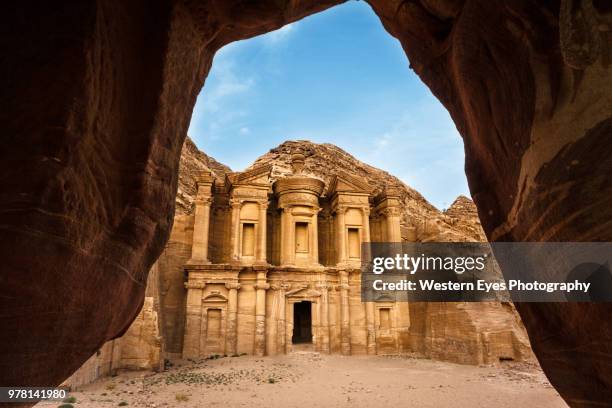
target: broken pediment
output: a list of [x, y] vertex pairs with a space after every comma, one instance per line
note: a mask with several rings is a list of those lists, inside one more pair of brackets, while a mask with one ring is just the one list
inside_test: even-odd
[[246, 184], [251, 185], [264, 185], [268, 186], [270, 183], [270, 175], [272, 168], [272, 164], [266, 164], [268, 165], [263, 165], [244, 172], [231, 173], [226, 176], [229, 184], [234, 185], [242, 185]]
[[308, 285], [304, 285], [304, 286], [299, 287], [289, 291], [285, 293], [287, 297], [300, 298], [312, 298], [321, 296], [320, 292], [307, 286]]
[[370, 194], [373, 188], [366, 182], [354, 176], [344, 172], [340, 172], [333, 176], [329, 184], [328, 195], [332, 196], [333, 195], [339, 193], [361, 193]]

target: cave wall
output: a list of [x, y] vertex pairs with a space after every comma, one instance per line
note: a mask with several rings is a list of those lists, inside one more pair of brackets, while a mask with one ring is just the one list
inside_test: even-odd
[[[340, 2], [332, 1], [117, 1], [105, 0], [72, 1], [54, 3], [30, 1], [2, 3], [0, 17], [4, 57], [0, 62], [1, 91], [0, 188], [0, 291], [0, 345], [0, 382], [4, 385], [47, 385], [60, 383], [107, 341], [123, 334], [142, 306], [147, 272], [161, 252], [172, 225], [179, 155], [192, 110], [216, 50], [229, 42], [261, 34]], [[608, 178], [612, 167], [612, 103], [610, 59], [611, 4], [604, 0], [370, 0], [371, 5], [387, 30], [401, 42], [414, 70], [449, 111], [465, 143], [467, 177], [485, 232], [490, 240], [611, 241], [612, 187]], [[608, 304], [522, 304], [517, 306], [543, 369], [564, 399], [574, 407], [609, 406], [612, 396], [612, 307]]]

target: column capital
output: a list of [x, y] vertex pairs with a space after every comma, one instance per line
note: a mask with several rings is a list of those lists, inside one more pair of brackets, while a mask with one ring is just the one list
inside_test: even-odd
[[199, 193], [196, 197], [196, 199], [194, 201], [196, 205], [200, 205], [209, 206], [211, 205], [213, 201], [213, 197], [209, 195], [201, 195], [200, 197]]
[[326, 290], [333, 289], [333, 286], [326, 282], [318, 282], [320, 283], [316, 283], [315, 286], [317, 289]]
[[229, 201], [230, 207], [233, 209], [238, 209], [241, 207], [243, 200], [236, 198], [231, 198]]
[[234, 282], [227, 282], [226, 284], [225, 282], [225, 287], [229, 290], [233, 289], [238, 290], [242, 287], [241, 286], [240, 283]]
[[266, 283], [258, 283], [253, 287], [258, 290], [266, 290], [270, 289], [270, 284]]
[[339, 215], [344, 215], [346, 212], [348, 208], [348, 205], [344, 204], [340, 204], [335, 207], [334, 212]]
[[285, 290], [285, 291], [291, 288], [291, 284], [285, 283], [272, 283], [274, 284], [270, 284], [270, 288], [274, 290]]
[[391, 216], [399, 216], [401, 215], [401, 211], [399, 207], [388, 207], [383, 209], [379, 212], [383, 215], [388, 217]]

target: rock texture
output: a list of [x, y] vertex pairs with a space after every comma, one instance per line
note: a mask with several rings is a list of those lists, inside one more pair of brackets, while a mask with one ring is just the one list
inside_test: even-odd
[[[216, 51], [227, 43], [264, 33], [341, 2], [337, 0], [275, 1], [246, 2], [237, 0], [134, 2], [88, 0], [56, 3], [7, 2], [2, 5], [0, 78], [5, 80], [2, 90], [0, 157], [0, 256], [3, 261], [0, 276], [0, 342], [3, 352], [0, 361], [0, 383], [8, 385], [50, 385], [67, 377], [107, 340], [123, 334], [143, 304], [145, 276], [167, 240], [172, 225], [180, 152], [190, 115]], [[603, 0], [413, 0], [372, 0], [368, 1], [389, 33], [400, 40], [412, 67], [449, 111], [465, 142], [468, 183], [489, 240], [524, 241], [612, 241], [612, 185], [608, 179], [612, 165], [612, 108], [610, 48], [612, 4]], [[612, 399], [612, 306], [608, 304], [523, 304], [518, 307], [544, 371], [565, 400], [574, 407], [609, 406]]]
[[342, 171], [366, 181], [374, 190], [373, 195], [386, 188], [398, 190], [403, 206], [401, 215], [402, 239], [412, 241], [487, 241], [480, 226], [476, 210], [472, 201], [466, 198], [458, 198], [446, 212], [441, 212], [426, 200], [420, 193], [389, 173], [362, 162], [337, 146], [328, 143], [320, 144], [302, 140], [303, 141], [288, 141], [274, 148], [256, 160], [247, 170], [266, 164], [273, 164], [272, 179], [273, 180], [291, 173], [290, 158], [293, 151], [302, 151], [306, 159], [304, 172], [319, 178], [327, 184], [338, 171]]
[[178, 187], [176, 198], [176, 215], [191, 215], [194, 209], [194, 201], [197, 193], [196, 178], [198, 171], [210, 171], [218, 179], [223, 179], [227, 173], [232, 171], [229, 167], [217, 161], [198, 149], [191, 139], [187, 137], [183, 146], [179, 162]]

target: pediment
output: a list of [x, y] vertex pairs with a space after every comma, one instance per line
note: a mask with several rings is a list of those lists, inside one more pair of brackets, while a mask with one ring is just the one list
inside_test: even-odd
[[238, 172], [229, 174], [227, 177], [231, 184], [235, 185], [238, 184], [261, 184], [269, 185], [270, 181], [270, 174], [272, 169], [272, 165], [265, 165], [259, 166], [244, 172]]
[[334, 176], [330, 182], [328, 194], [332, 195], [336, 193], [363, 193], [370, 194], [373, 188], [366, 182], [354, 176], [344, 172], [341, 172]]
[[286, 294], [287, 297], [298, 298], [312, 298], [321, 296], [320, 292], [307, 286], [302, 287], [298, 288], [288, 291]]

